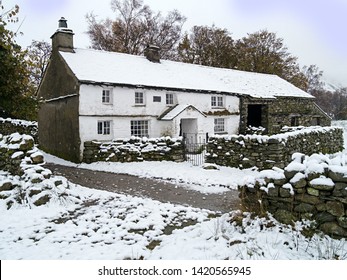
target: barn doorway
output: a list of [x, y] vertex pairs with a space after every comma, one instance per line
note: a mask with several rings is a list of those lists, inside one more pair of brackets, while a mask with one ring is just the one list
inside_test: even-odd
[[263, 126], [263, 105], [255, 104], [251, 104], [253, 105], [248, 105], [247, 125], [248, 126], [256, 127], [260, 127]]

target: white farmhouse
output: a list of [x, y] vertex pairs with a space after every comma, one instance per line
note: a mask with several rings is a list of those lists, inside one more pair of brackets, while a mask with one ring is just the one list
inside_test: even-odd
[[269, 133], [277, 132], [285, 125], [297, 125], [326, 124], [330, 121], [315, 103], [312, 96], [275, 75], [271, 75], [209, 67], [170, 61], [160, 60], [158, 47], [148, 46], [144, 56], [137, 56], [119, 53], [73, 48], [73, 31], [67, 28], [66, 20], [62, 18], [59, 22], [59, 28], [52, 37], [52, 55], [39, 90], [39, 95], [43, 100], [39, 114], [39, 141], [43, 149], [62, 157], [77, 162], [82, 160], [83, 143], [90, 140], [107, 141], [117, 138], [141, 137], [180, 136], [191, 142], [205, 142], [210, 134], [235, 134], [245, 132], [248, 126], [262, 126]]

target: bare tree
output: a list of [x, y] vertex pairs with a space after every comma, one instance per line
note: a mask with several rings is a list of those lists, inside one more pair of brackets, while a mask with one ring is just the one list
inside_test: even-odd
[[30, 81], [36, 91], [42, 79], [50, 57], [52, 49], [50, 44], [44, 41], [37, 41], [33, 40], [31, 44], [26, 51], [26, 57], [28, 64], [28, 68], [30, 72]]
[[307, 79], [307, 92], [312, 93], [313, 91], [322, 90], [324, 85], [324, 81], [323, 83], [321, 80], [323, 74], [323, 71], [320, 71], [318, 67], [315, 65], [311, 65], [309, 66], [304, 66], [302, 70]]
[[115, 12], [116, 16], [115, 20], [107, 19], [98, 21], [96, 15], [91, 13], [86, 16], [89, 25], [87, 33], [88, 33], [92, 43], [92, 48], [139, 55], [142, 54], [147, 45], [154, 44], [161, 48], [162, 57], [172, 59], [176, 58], [176, 50], [178, 43], [181, 38], [181, 30], [186, 18], [176, 10], [169, 12], [167, 16], [163, 17], [160, 12], [154, 13], [149, 6], [143, 4], [143, 0], [112, 0], [111, 5], [112, 10]]

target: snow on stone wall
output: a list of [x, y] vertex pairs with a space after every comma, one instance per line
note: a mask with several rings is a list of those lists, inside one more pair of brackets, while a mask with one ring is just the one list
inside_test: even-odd
[[243, 186], [239, 188], [244, 207], [248, 210], [254, 212], [258, 211], [263, 212], [268, 211], [274, 214], [274, 217], [281, 222], [291, 224], [296, 220], [304, 218], [314, 220], [318, 229], [334, 237], [347, 237], [347, 166], [345, 158], [341, 153], [333, 156], [320, 155], [316, 154], [309, 156], [297, 153], [292, 156], [292, 162], [287, 165], [284, 169], [275, 168], [271, 170], [262, 170], [254, 185]]
[[240, 135], [218, 136], [210, 137], [207, 147], [206, 162], [226, 166], [241, 168], [246, 168], [257, 167], [260, 169], [266, 169], [274, 167], [284, 168], [290, 161], [293, 153], [298, 152], [309, 155], [315, 153], [332, 154], [343, 150], [343, 129], [338, 127], [301, 127], [296, 130], [270, 136], [252, 135]]
[[44, 205], [50, 202], [65, 203], [72, 200], [78, 200], [78, 198], [73, 198], [68, 196], [69, 183], [66, 178], [53, 176], [51, 171], [41, 166], [44, 161], [43, 156], [34, 145], [34, 138], [28, 135], [22, 135], [18, 133], [4, 136], [0, 134], [0, 199], [4, 201], [7, 209], [20, 205], [24, 205], [30, 207], [34, 207]]
[[132, 137], [129, 139], [117, 139], [111, 142], [106, 142], [88, 141], [84, 143], [83, 162], [89, 163], [99, 161], [122, 162], [155, 161], [171, 161], [180, 162], [184, 161], [184, 154], [182, 138], [177, 138], [165, 137], [149, 139], [145, 138]]
[[18, 133], [31, 135], [34, 139], [36, 144], [37, 142], [38, 144], [38, 125], [36, 121], [29, 121], [13, 119], [8, 118], [4, 119], [5, 118], [0, 118], [0, 133], [4, 135], [10, 135], [10, 134], [18, 132]]

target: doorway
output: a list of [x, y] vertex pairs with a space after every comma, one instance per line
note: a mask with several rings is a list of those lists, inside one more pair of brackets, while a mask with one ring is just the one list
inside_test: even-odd
[[264, 126], [263, 123], [263, 105], [255, 104], [251, 104], [253, 105], [248, 105], [247, 125], [247, 126], [258, 127]]
[[181, 119], [180, 126], [180, 136], [183, 136], [184, 140], [189, 143], [196, 143], [197, 141], [197, 136], [198, 128], [197, 119]]

